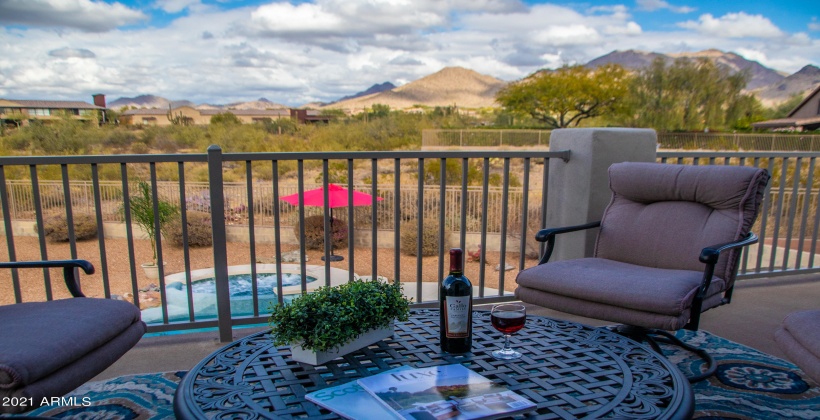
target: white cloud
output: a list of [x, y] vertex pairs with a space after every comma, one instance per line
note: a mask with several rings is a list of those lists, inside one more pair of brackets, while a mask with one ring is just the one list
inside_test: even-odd
[[688, 21], [677, 24], [680, 27], [693, 30], [701, 33], [713, 36], [728, 38], [776, 38], [781, 37], [785, 34], [767, 18], [761, 15], [750, 15], [743, 12], [729, 13], [719, 18], [707, 13], [701, 16], [698, 21]]
[[49, 51], [48, 55], [53, 57], [62, 58], [95, 58], [96, 56], [92, 51], [85, 49], [77, 49], [65, 47], [63, 48], [57, 49]]
[[119, 3], [107, 3], [88, 0], [2, 0], [0, 4], [0, 23], [50, 27], [68, 27], [90, 32], [106, 32], [121, 26], [137, 23], [146, 19], [146, 15], [138, 10], [131, 9]]
[[578, 24], [565, 26], [554, 25], [534, 33], [533, 41], [539, 44], [557, 46], [585, 45], [598, 43], [600, 39], [600, 35], [594, 28], [587, 26]]
[[675, 13], [679, 13], [684, 14], [693, 12], [697, 10], [696, 8], [685, 6], [672, 6], [667, 2], [663, 0], [637, 0], [636, 3], [639, 9], [647, 11], [654, 11], [664, 9], [669, 10]]
[[189, 9], [198, 9], [202, 7], [201, 0], [156, 0], [153, 6], [155, 8], [160, 9], [168, 13], [178, 13], [184, 10]]
[[[778, 70], [793, 72], [808, 64], [820, 64], [820, 43], [815, 32], [783, 33], [761, 16], [737, 14], [736, 23], [728, 15], [718, 18], [710, 16], [675, 27], [657, 30], [621, 5], [586, 8], [545, 3], [528, 6], [517, 0], [270, 0], [262, 6], [235, 7], [223, 2], [202, 4], [199, 0], [150, 0], [145, 10], [180, 14], [161, 26], [116, 29], [112, 23], [105, 35], [77, 30], [57, 30], [53, 27], [80, 28], [76, 20], [54, 16], [55, 25], [12, 23], [4, 12], [12, 5], [29, 4], [21, 0], [0, 0], [0, 47], [0, 97], [89, 100], [92, 93], [104, 92], [110, 99], [151, 93], [175, 100], [187, 99], [197, 103], [227, 103], [265, 97], [275, 102], [296, 106], [315, 101], [331, 101], [386, 81], [399, 85], [424, 77], [446, 66], [459, 65], [506, 80], [516, 80], [538, 69], [585, 62], [612, 51], [632, 49], [661, 52], [690, 52], [713, 48], [740, 53]], [[118, 4], [87, 0], [51, 0], [54, 4], [83, 5], [112, 13]], [[736, 37], [741, 23], [755, 30], [755, 35]], [[716, 36], [712, 24], [727, 27], [725, 36]], [[774, 38], [760, 37], [760, 33], [781, 34]], [[37, 7], [53, 4], [40, 0]]]
[[813, 18], [811, 23], [808, 24], [808, 29], [811, 31], [820, 31], [820, 22], [818, 22], [817, 23], [816, 18]]
[[634, 22], [628, 22], [623, 26], [608, 25], [603, 28], [603, 33], [610, 35], [624, 35], [635, 36], [639, 35], [643, 32], [641, 26]]

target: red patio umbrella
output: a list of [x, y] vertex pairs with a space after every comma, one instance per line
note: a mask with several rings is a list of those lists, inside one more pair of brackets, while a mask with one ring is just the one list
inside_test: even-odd
[[[332, 231], [332, 209], [338, 207], [346, 207], [350, 205], [349, 196], [349, 190], [332, 183], [328, 185], [328, 207], [331, 208], [331, 233]], [[302, 197], [304, 205], [309, 206], [324, 207], [324, 188], [322, 187], [303, 192]], [[353, 190], [352, 206], [360, 206], [373, 205], [373, 195]], [[299, 206], [300, 197], [299, 193], [281, 197], [280, 199], [292, 205]], [[331, 240], [331, 252], [330, 261], [338, 261], [343, 259], [343, 257], [334, 255]], [[381, 197], [376, 197], [377, 202], [384, 199]]]

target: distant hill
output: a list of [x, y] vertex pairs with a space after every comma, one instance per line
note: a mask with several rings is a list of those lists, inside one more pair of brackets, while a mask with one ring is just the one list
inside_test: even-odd
[[705, 58], [713, 60], [718, 64], [727, 68], [731, 72], [747, 71], [750, 76], [746, 91], [756, 94], [763, 104], [768, 107], [776, 105], [785, 101], [795, 94], [805, 95], [812, 91], [820, 82], [820, 68], [810, 64], [791, 76], [762, 65], [758, 61], [749, 60], [737, 54], [713, 49], [703, 51], [672, 54], [664, 54], [634, 50], [620, 51], [615, 51], [590, 61], [585, 65], [593, 68], [610, 63], [618, 64], [634, 71], [645, 67], [658, 57], [665, 58], [671, 61], [678, 57]]
[[707, 58], [715, 61], [717, 64], [725, 66], [733, 73], [741, 71], [748, 71], [751, 76], [747, 85], [747, 90], [754, 90], [777, 83], [784, 79], [787, 76], [764, 66], [756, 61], [748, 60], [741, 56], [731, 52], [725, 53], [718, 50], [713, 49], [691, 53], [670, 54], [671, 57]]
[[596, 68], [606, 64], [617, 64], [629, 70], [639, 70], [648, 66], [657, 58], [669, 58], [667, 56], [657, 53], [634, 50], [629, 50], [625, 51], [614, 51], [590, 61], [584, 66], [592, 68]]
[[141, 95], [131, 98], [123, 97], [107, 103], [107, 107], [111, 109], [119, 109], [123, 107], [149, 108], [168, 108], [169, 104], [173, 107], [186, 106], [194, 106], [194, 103], [186, 100], [178, 101], [171, 101], [165, 98], [153, 95]]
[[203, 104], [196, 106], [197, 109], [246, 109], [255, 110], [278, 109], [287, 109], [288, 107], [284, 105], [272, 102], [265, 98], [261, 98], [255, 101], [241, 102], [236, 102], [223, 105]]
[[322, 108], [334, 108], [350, 110], [359, 110], [377, 104], [387, 105], [394, 109], [407, 109], [419, 105], [434, 107], [439, 106], [456, 106], [466, 108], [496, 107], [495, 94], [507, 84], [502, 80], [460, 67], [447, 67], [433, 74], [390, 90], [341, 101], [328, 105]]
[[757, 90], [754, 92], [765, 106], [771, 106], [784, 101], [796, 94], [804, 96], [820, 85], [820, 68], [813, 65], [807, 65], [797, 72], [781, 80], [781, 81]]
[[714, 61], [718, 64], [728, 68], [731, 73], [747, 70], [751, 76], [747, 86], [747, 90], [756, 90], [782, 81], [786, 76], [755, 61], [748, 60], [741, 56], [734, 53], [712, 49], [702, 51], [671, 54], [665, 54], [635, 50], [615, 51], [588, 62], [586, 66], [594, 68], [609, 63], [618, 64], [630, 70], [638, 70], [648, 66], [655, 59], [659, 57], [671, 61], [678, 57], [697, 58], [706, 58]]
[[106, 105], [111, 109], [119, 109], [123, 107], [148, 108], [160, 108], [167, 109], [170, 105], [174, 108], [182, 106], [188, 106], [199, 109], [257, 109], [261, 110], [268, 109], [284, 109], [289, 108], [284, 105], [272, 102], [264, 98], [255, 101], [230, 103], [223, 105], [204, 104], [198, 105], [190, 101], [185, 100], [171, 101], [165, 98], [153, 95], [141, 95], [131, 98], [123, 97], [110, 102]]
[[389, 82], [385, 82], [380, 84], [375, 84], [369, 88], [364, 91], [356, 93], [355, 94], [343, 97], [333, 103], [344, 101], [374, 94], [395, 89], [396, 87], [393, 83]]

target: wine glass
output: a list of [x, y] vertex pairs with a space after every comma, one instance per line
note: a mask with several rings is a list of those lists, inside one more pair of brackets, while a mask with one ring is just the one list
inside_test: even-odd
[[491, 321], [494, 328], [506, 335], [504, 346], [501, 350], [492, 351], [492, 355], [495, 359], [504, 360], [511, 360], [519, 358], [523, 355], [519, 352], [514, 350], [510, 347], [510, 335], [518, 331], [524, 327], [526, 320], [526, 309], [524, 305], [520, 304], [499, 304], [493, 306], [491, 313]]

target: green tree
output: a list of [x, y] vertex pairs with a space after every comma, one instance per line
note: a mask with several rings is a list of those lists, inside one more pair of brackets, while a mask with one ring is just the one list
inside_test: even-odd
[[762, 119], [762, 108], [756, 98], [743, 92], [748, 81], [748, 74], [744, 72], [730, 73], [727, 68], [707, 59], [697, 59], [679, 58], [671, 63], [659, 57], [649, 66], [641, 70], [631, 81], [624, 105], [628, 111], [620, 115], [618, 122], [625, 125], [639, 127], [649, 127], [661, 131], [698, 131], [708, 129], [748, 128], [752, 122]]
[[773, 119], [786, 118], [790, 112], [796, 108], [804, 100], [803, 95], [798, 93], [793, 95], [787, 100], [767, 110], [765, 114], [766, 119]]
[[222, 112], [218, 113], [211, 117], [210, 124], [234, 125], [238, 125], [242, 124], [241, 120], [234, 114], [230, 112]]
[[610, 113], [621, 112], [620, 102], [627, 92], [629, 77], [627, 71], [618, 65], [605, 65], [592, 70], [582, 66], [566, 66], [554, 71], [542, 71], [516, 83], [510, 84], [498, 93], [496, 100], [508, 110], [527, 115], [551, 128], [563, 128], [576, 126], [585, 119], [601, 116]]

